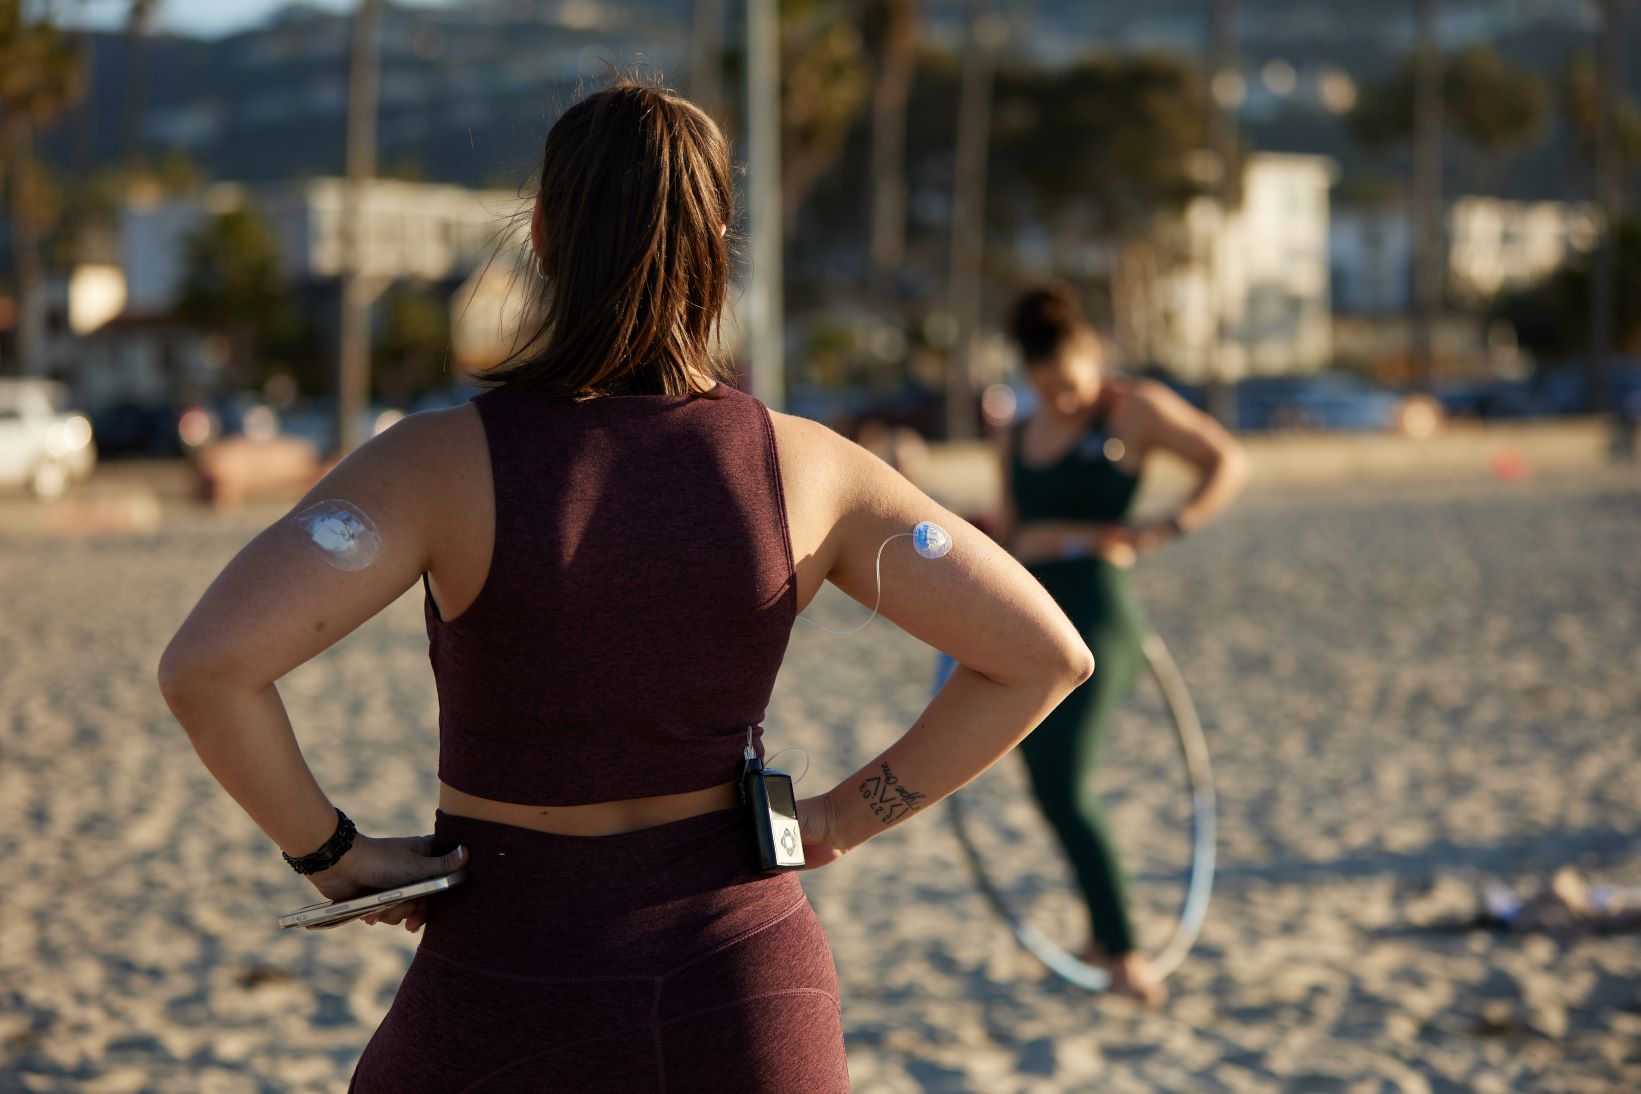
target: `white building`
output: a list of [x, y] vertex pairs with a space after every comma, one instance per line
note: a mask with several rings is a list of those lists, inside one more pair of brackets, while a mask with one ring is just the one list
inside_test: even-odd
[[1215, 337], [1221, 338], [1218, 358], [1224, 379], [1235, 379], [1250, 375], [1315, 370], [1329, 363], [1332, 351], [1329, 270], [1329, 194], [1337, 168], [1326, 157], [1262, 153], [1249, 156], [1244, 167], [1242, 206], [1226, 216], [1212, 199], [1198, 198], [1187, 207], [1178, 226], [1179, 260], [1160, 278], [1154, 294], [1153, 355], [1157, 362], [1185, 380], [1205, 380]]
[[[1551, 202], [1518, 202], [1482, 196], [1463, 196], [1450, 203], [1445, 219], [1446, 287], [1454, 298], [1472, 303], [1486, 302], [1500, 292], [1523, 287], [1550, 274], [1575, 254], [1593, 248], [1599, 231], [1599, 214], [1592, 205]], [[1405, 313], [1411, 306], [1414, 242], [1409, 213], [1401, 206], [1338, 209], [1331, 225], [1335, 308], [1342, 313], [1373, 315]]]
[[1600, 214], [1594, 205], [1551, 202], [1520, 202], [1473, 196], [1457, 199], [1449, 209], [1447, 220], [1450, 285], [1458, 295], [1484, 301], [1503, 291], [1524, 287], [1550, 274], [1576, 252], [1588, 252], [1595, 246], [1600, 230]]
[[[187, 240], [207, 218], [252, 203], [268, 223], [278, 246], [283, 275], [293, 283], [328, 281], [341, 275], [344, 249], [345, 183], [337, 178], [318, 178], [272, 187], [254, 189], [226, 183], [213, 185], [200, 197], [164, 198], [138, 196], [121, 213], [121, 262], [130, 288], [129, 311], [139, 315], [166, 313], [174, 306], [183, 271]], [[365, 276], [384, 284], [395, 280], [442, 281], [463, 279], [495, 249], [523, 234], [525, 205], [516, 193], [374, 178], [363, 185], [359, 212]]]

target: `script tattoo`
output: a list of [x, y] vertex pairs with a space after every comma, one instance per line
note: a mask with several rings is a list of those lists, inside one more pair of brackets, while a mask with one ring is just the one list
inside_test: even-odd
[[867, 777], [859, 786], [861, 795], [885, 825], [892, 824], [918, 809], [926, 794], [911, 790], [902, 784], [886, 762], [880, 764], [881, 774]]

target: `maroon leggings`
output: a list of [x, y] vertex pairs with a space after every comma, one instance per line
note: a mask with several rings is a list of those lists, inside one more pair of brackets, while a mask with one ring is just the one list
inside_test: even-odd
[[757, 875], [742, 813], [718, 812], [608, 838], [557, 835], [440, 813], [435, 828], [441, 853], [464, 843], [471, 856], [466, 884], [432, 898], [423, 940], [386, 1018], [366, 1048], [348, 1089], [359, 1094], [556, 1091], [578, 1094], [793, 1092], [828, 1094], [849, 1090], [836, 977], [827, 940], [794, 874]]

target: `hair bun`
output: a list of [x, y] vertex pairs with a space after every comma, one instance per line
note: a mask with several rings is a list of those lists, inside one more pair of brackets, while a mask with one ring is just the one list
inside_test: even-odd
[[1027, 361], [1041, 360], [1052, 355], [1087, 325], [1080, 306], [1067, 288], [1056, 284], [1043, 284], [1026, 291], [1015, 304], [1009, 330], [1020, 346]]

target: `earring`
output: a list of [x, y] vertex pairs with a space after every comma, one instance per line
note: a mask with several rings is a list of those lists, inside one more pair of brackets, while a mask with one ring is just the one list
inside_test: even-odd
[[537, 253], [532, 262], [532, 268], [536, 276], [542, 280], [546, 280], [548, 276], [543, 258]]

